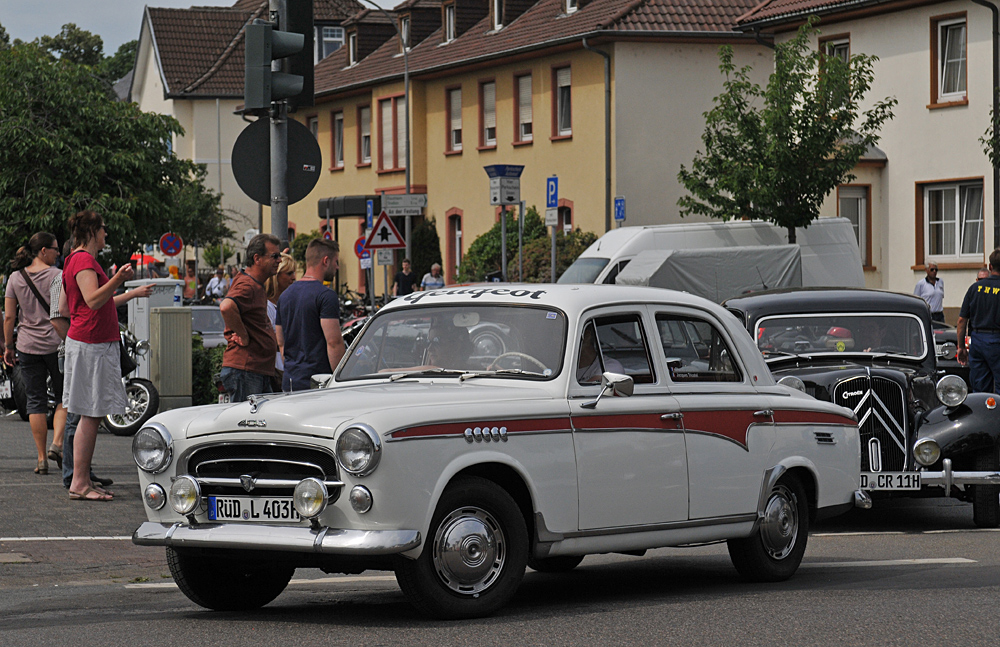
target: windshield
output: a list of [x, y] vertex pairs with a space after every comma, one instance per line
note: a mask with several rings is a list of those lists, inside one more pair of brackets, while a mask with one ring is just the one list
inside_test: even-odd
[[557, 283], [564, 284], [581, 284], [594, 283], [601, 272], [608, 263], [610, 259], [606, 258], [586, 257], [587, 258], [579, 258], [565, 270], [565, 272], [558, 278]]
[[200, 332], [223, 332], [225, 328], [225, 323], [218, 307], [213, 308], [192, 309], [192, 330]]
[[767, 360], [789, 355], [848, 354], [887, 354], [904, 356], [920, 359], [926, 355], [927, 343], [922, 322], [917, 316], [903, 314], [865, 313], [850, 314], [825, 313], [821, 314], [767, 317], [759, 321], [755, 333], [758, 347]]
[[564, 313], [552, 309], [521, 306], [465, 305], [412, 308], [384, 311], [375, 318], [352, 348], [351, 356], [337, 376], [337, 381], [386, 377], [386, 374], [448, 374], [489, 373], [504, 377], [539, 379], [552, 379], [560, 372], [566, 341], [567, 322]]

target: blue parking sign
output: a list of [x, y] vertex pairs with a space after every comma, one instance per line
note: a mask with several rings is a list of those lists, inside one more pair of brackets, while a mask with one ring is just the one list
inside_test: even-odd
[[614, 200], [614, 217], [615, 221], [622, 222], [625, 220], [625, 198], [622, 196], [617, 196]]
[[555, 175], [551, 177], [547, 178], [546, 197], [546, 208], [558, 208], [558, 179]]
[[373, 219], [374, 213], [373, 200], [366, 200], [366, 229], [373, 229]]

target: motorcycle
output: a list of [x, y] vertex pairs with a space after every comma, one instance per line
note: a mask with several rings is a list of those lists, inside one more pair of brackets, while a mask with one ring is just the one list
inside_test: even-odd
[[[102, 423], [115, 436], [132, 436], [151, 418], [159, 411], [159, 393], [151, 381], [133, 376], [135, 371], [122, 378], [127, 396], [127, 406], [124, 414], [114, 414], [106, 416]], [[145, 356], [149, 349], [148, 341], [137, 339], [127, 327], [120, 325], [121, 337], [127, 353], [135, 361], [138, 357]]]

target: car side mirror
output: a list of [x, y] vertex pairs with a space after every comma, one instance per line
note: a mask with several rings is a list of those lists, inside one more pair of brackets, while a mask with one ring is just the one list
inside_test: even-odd
[[626, 397], [631, 396], [634, 392], [634, 381], [631, 376], [609, 372], [605, 372], [602, 376], [601, 384], [602, 388], [601, 392], [595, 400], [581, 404], [581, 407], [588, 409], [594, 409], [603, 396], [609, 394], [616, 397]]
[[957, 355], [957, 344], [950, 342], [946, 342], [939, 347], [937, 354], [938, 359], [950, 360], [955, 358]]
[[317, 389], [325, 388], [329, 384], [333, 377], [333, 374], [313, 374], [310, 379], [310, 388]]

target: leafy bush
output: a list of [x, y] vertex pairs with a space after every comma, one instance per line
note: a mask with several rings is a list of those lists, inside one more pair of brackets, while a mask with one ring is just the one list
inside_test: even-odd
[[[524, 266], [525, 282], [553, 282], [551, 275], [551, 237], [546, 237], [533, 240], [524, 247]], [[557, 279], [576, 259], [581, 253], [597, 240], [597, 235], [592, 232], [584, 232], [577, 229], [567, 234], [559, 230], [556, 236], [556, 269]], [[517, 276], [516, 257], [515, 266], [507, 268], [512, 281], [518, 280]]]
[[[322, 235], [317, 229], [305, 234], [299, 234], [295, 237], [290, 246], [291, 248], [290, 252], [292, 256], [300, 265], [304, 271], [306, 261], [305, 256], [306, 250], [310, 242]], [[341, 254], [345, 251], [342, 248]]]
[[192, 405], [198, 405], [218, 403], [218, 392], [213, 378], [215, 374], [221, 372], [223, 353], [226, 345], [222, 345], [209, 349], [204, 348], [200, 335], [193, 335], [192, 340]]

